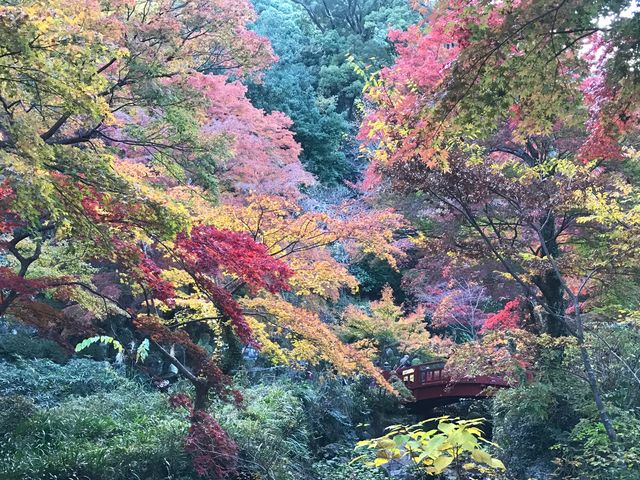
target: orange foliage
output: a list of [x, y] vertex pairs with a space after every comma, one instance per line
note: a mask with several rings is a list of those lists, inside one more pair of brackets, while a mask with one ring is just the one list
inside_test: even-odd
[[295, 306], [276, 296], [263, 296], [255, 298], [243, 300], [246, 314], [259, 318], [287, 340], [293, 345], [291, 355], [296, 361], [312, 365], [317, 365], [324, 361], [333, 365], [338, 373], [346, 375], [361, 374], [374, 378], [376, 382], [392, 393], [396, 392], [379, 371], [363, 353], [341, 341], [326, 323], [322, 322], [317, 313]]

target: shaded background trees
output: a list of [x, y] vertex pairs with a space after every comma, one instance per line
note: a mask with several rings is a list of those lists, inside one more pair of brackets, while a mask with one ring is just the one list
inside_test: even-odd
[[301, 161], [321, 182], [333, 184], [356, 179], [361, 166], [352, 136], [358, 114], [356, 104], [361, 95], [365, 80], [354, 70], [352, 62], [369, 66], [372, 71], [390, 63], [394, 55], [393, 48], [386, 35], [390, 28], [404, 28], [417, 19], [417, 15], [404, 0], [388, 2], [363, 0], [322, 2], [288, 0], [284, 1], [256, 0], [254, 4], [260, 16], [254, 28], [259, 34], [268, 35], [280, 61], [266, 73], [262, 82], [251, 86], [250, 96], [256, 105], [269, 111], [278, 110], [290, 116], [294, 121], [293, 130], [303, 149]]

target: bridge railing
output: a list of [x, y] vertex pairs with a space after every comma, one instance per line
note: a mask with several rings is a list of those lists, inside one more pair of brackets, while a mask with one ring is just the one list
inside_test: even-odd
[[501, 376], [483, 376], [467, 377], [454, 380], [444, 372], [444, 362], [433, 362], [412, 366], [402, 367], [396, 370], [396, 374], [411, 391], [420, 388], [432, 385], [463, 384], [477, 384], [501, 386], [507, 386], [508, 384], [505, 378]]
[[396, 371], [399, 378], [410, 388], [417, 388], [423, 385], [437, 383], [447, 383], [450, 381], [450, 377], [444, 373], [444, 365], [441, 361], [437, 363], [430, 363], [401, 368]]

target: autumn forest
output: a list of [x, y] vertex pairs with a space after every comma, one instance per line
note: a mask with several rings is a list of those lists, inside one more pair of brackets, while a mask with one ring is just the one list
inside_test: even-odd
[[0, 0], [0, 480], [640, 480], [640, 4], [635, 0]]

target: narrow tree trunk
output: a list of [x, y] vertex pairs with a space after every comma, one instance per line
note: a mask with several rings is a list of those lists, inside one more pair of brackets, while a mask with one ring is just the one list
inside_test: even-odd
[[580, 347], [580, 351], [582, 360], [587, 377], [598, 412], [600, 420], [604, 427], [608, 437], [611, 442], [615, 442], [617, 438], [617, 435], [611, 420], [604, 404], [594, 371], [592, 367], [588, 352], [585, 346], [581, 342]]
[[576, 327], [576, 336], [584, 369], [589, 383], [599, 416], [601, 422], [604, 427], [608, 437], [611, 442], [617, 441], [617, 435], [602, 398], [602, 396], [592, 364], [589, 354], [584, 342], [584, 328], [579, 305], [579, 300], [576, 296], [574, 300]]
[[13, 290], [12, 289], [9, 293], [0, 304], [0, 317], [2, 317], [6, 312], [17, 296], [17, 293]]
[[241, 365], [242, 361], [243, 346], [231, 326], [227, 324], [222, 326], [222, 336], [227, 346], [222, 358], [220, 366], [222, 373], [229, 374]]
[[[553, 268], [549, 268], [544, 274], [537, 277], [534, 281], [544, 297], [547, 311], [544, 315], [546, 333], [554, 337], [566, 336], [571, 334], [567, 326], [564, 318], [566, 310], [567, 304], [565, 297], [565, 288], [558, 272]], [[549, 211], [541, 217], [540, 222], [539, 236], [542, 244], [541, 249], [544, 256], [552, 259], [559, 256], [560, 250], [557, 241], [557, 231], [554, 212]]]

